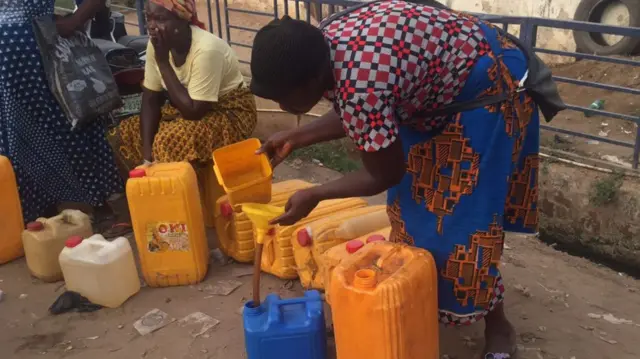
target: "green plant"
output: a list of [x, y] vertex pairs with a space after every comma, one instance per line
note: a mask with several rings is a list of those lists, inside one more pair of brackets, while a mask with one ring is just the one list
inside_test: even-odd
[[593, 183], [590, 198], [590, 202], [592, 205], [599, 206], [605, 205], [614, 202], [618, 197], [619, 191], [623, 183], [624, 177], [623, 173], [615, 172], [608, 176], [598, 180]]
[[545, 176], [549, 174], [549, 163], [546, 158], [545, 160], [541, 161], [541, 170], [540, 168], [541, 174], [545, 175]]
[[361, 164], [357, 156], [357, 152], [351, 143], [343, 140], [330, 142], [320, 143], [294, 151], [289, 159], [300, 159], [306, 161], [318, 160], [325, 167], [344, 173], [352, 172], [361, 168]]

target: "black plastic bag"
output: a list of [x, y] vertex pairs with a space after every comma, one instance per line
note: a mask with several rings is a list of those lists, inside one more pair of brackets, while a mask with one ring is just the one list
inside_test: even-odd
[[49, 308], [49, 312], [54, 315], [60, 314], [73, 311], [78, 312], [91, 312], [96, 311], [102, 308], [102, 306], [95, 304], [91, 303], [88, 299], [76, 292], [70, 291], [64, 291]]
[[54, 19], [48, 15], [34, 19], [33, 26], [36, 40], [42, 56], [42, 61], [50, 88], [65, 113], [73, 128], [80, 127], [85, 124], [97, 120], [101, 115], [105, 115], [122, 106], [122, 101], [118, 93], [118, 89], [108, 64], [102, 52], [85, 33], [78, 31], [73, 35], [67, 38], [63, 38], [58, 35]]

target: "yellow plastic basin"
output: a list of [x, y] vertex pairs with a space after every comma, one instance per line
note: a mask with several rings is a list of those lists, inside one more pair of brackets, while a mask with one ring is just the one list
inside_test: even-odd
[[268, 158], [265, 154], [257, 155], [254, 152], [259, 149], [261, 145], [259, 139], [253, 138], [240, 142], [215, 150], [212, 155], [214, 163], [213, 168], [219, 183], [220, 183], [227, 194], [230, 204], [253, 203], [268, 203], [271, 199], [272, 178], [273, 172]]

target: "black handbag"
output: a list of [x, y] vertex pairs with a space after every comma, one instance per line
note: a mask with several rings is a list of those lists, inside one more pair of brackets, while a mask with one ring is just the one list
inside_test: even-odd
[[[552, 72], [540, 58], [534, 53], [532, 49], [526, 46], [516, 37], [501, 29], [497, 29], [498, 33], [506, 37], [516, 45], [524, 54], [528, 62], [528, 70], [525, 76], [521, 81], [520, 88], [528, 93], [538, 106], [546, 121], [549, 122], [561, 111], [567, 108], [560, 95], [555, 82], [552, 77]], [[423, 111], [418, 111], [415, 116], [427, 118], [446, 116], [466, 111], [497, 104], [507, 100], [509, 94], [504, 93], [462, 102], [456, 102], [435, 110]], [[385, 0], [379, 0], [364, 3], [348, 8], [334, 14], [321, 22], [319, 26], [321, 30], [337, 18], [368, 5]], [[412, 3], [429, 6], [440, 9], [453, 10], [433, 0], [416, 0]]]

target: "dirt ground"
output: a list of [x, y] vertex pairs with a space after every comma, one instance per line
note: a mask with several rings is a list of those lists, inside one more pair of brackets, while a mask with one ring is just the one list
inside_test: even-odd
[[[0, 287], [5, 293], [0, 305], [0, 358], [51, 358], [106, 359], [108, 355], [119, 358], [180, 359], [245, 359], [240, 307], [251, 296], [250, 277], [235, 277], [236, 269], [249, 267], [241, 264], [212, 265], [204, 282], [200, 285], [159, 289], [145, 287], [119, 309], [105, 309], [89, 314], [74, 313], [52, 316], [46, 311], [63, 290], [63, 283], [45, 284], [29, 276], [24, 260], [20, 259], [0, 267]], [[640, 337], [640, 282], [580, 258], [572, 257], [540, 243], [536, 238], [513, 234], [508, 237], [503, 273], [507, 284], [507, 310], [518, 331], [522, 358], [607, 359], [639, 358], [640, 350], [636, 339]], [[189, 330], [174, 323], [146, 336], [140, 336], [132, 326], [136, 320], [153, 308], [163, 309], [172, 318], [179, 319], [193, 312], [201, 311], [221, 321], [219, 325], [200, 337], [192, 338]], [[482, 324], [461, 328], [441, 328], [441, 358], [476, 358], [483, 345]], [[277, 168], [277, 179], [301, 178], [316, 182], [324, 182], [339, 176], [336, 172], [310, 164], [303, 164], [297, 168], [284, 165]], [[285, 297], [298, 296], [302, 290], [297, 282], [286, 282], [264, 274], [262, 293], [278, 293]], [[213, 284], [222, 279], [239, 280], [245, 284], [228, 296], [213, 296], [201, 291], [202, 285]], [[371, 203], [384, 203], [384, 195], [369, 199]], [[600, 318], [609, 312], [613, 317]]]
[[[590, 61], [585, 60], [572, 64], [559, 66], [553, 69], [554, 75], [564, 77], [632, 88], [637, 88], [640, 83], [640, 68], [631, 66]], [[582, 132], [588, 134], [631, 143], [635, 141], [637, 125], [630, 121], [606, 118], [598, 116], [587, 117], [582, 113], [567, 110], [559, 114], [549, 125], [559, 128]], [[559, 88], [564, 101], [569, 104], [587, 107], [596, 100], [604, 100], [604, 110], [616, 113], [636, 116], [640, 115], [640, 101], [637, 95], [621, 93], [563, 83], [559, 83]], [[554, 148], [593, 156], [599, 159], [611, 160], [611, 155], [626, 163], [617, 163], [629, 167], [632, 160], [633, 149], [582, 138], [542, 131], [542, 145]]]

